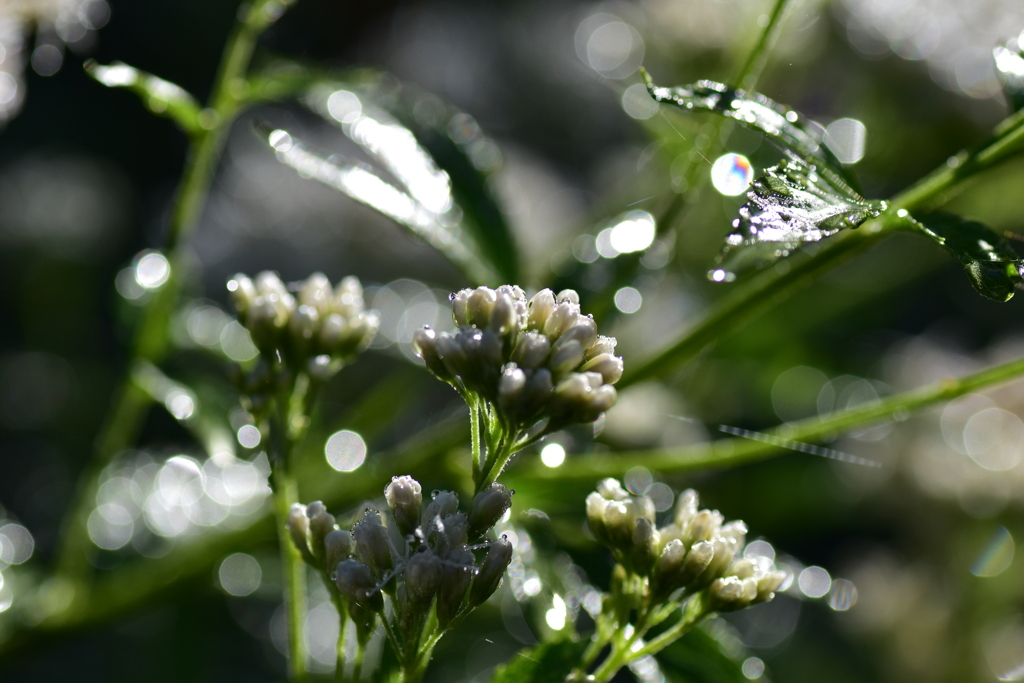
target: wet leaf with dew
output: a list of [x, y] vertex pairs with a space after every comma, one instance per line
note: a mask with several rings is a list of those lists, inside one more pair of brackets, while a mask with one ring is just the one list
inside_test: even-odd
[[885, 202], [865, 200], [841, 180], [826, 178], [799, 159], [788, 159], [766, 171], [765, 175], [755, 180], [747, 193], [748, 201], [740, 209], [715, 268], [709, 272], [709, 278], [715, 281], [733, 281], [737, 273], [766, 266], [788, 255], [803, 243], [819, 241], [844, 229], [855, 228], [886, 210]]
[[149, 110], [157, 115], [172, 119], [187, 133], [194, 134], [210, 127], [212, 113], [204, 112], [194, 97], [180, 86], [120, 62], [115, 62], [107, 66], [101, 65], [90, 59], [84, 66], [86, 72], [97, 81], [109, 87], [125, 88], [137, 94]]
[[950, 214], [937, 214], [928, 217], [921, 223], [914, 222], [915, 228], [943, 246], [962, 263], [973, 286], [983, 296], [998, 301], [1008, 301], [1013, 295], [1015, 285], [1021, 282], [1024, 275], [1024, 261], [1013, 249], [1008, 240], [983, 224]]
[[408, 194], [386, 181], [373, 168], [336, 154], [327, 158], [312, 151], [286, 131], [259, 124], [256, 130], [273, 148], [279, 161], [296, 170], [302, 177], [314, 179], [377, 211], [422, 239], [442, 254], [474, 282], [487, 282], [495, 279], [495, 274], [480, 256], [474, 242], [467, 237], [460, 225], [446, 214], [439, 211], [440, 207], [424, 205], [422, 193]]
[[1018, 111], [1024, 108], [1024, 47], [1019, 44], [1018, 39], [1014, 39], [1005, 45], [995, 47], [992, 52], [996, 68], [1005, 96], [1013, 111]]

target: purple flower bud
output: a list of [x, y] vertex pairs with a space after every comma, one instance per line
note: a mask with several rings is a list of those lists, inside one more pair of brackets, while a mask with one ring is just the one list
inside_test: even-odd
[[378, 512], [369, 508], [365, 513], [362, 520], [353, 527], [352, 532], [355, 542], [355, 549], [356, 555], [361, 562], [369, 567], [376, 580], [381, 581], [394, 568], [393, 551], [388, 533], [382, 524]]
[[409, 535], [414, 533], [419, 524], [422, 510], [422, 489], [420, 484], [410, 476], [395, 476], [385, 490], [386, 501], [394, 516], [399, 531], [404, 535]]
[[349, 559], [339, 563], [332, 576], [334, 582], [341, 594], [353, 601], [359, 606], [372, 612], [382, 612], [384, 605], [383, 597], [375, 582], [370, 568], [364, 564], [353, 559]]
[[492, 483], [489, 487], [483, 490], [474, 497], [468, 517], [469, 527], [476, 535], [482, 535], [492, 528], [511, 507], [513, 491], [498, 483]]
[[469, 601], [472, 607], [483, 603], [496, 591], [512, 558], [513, 548], [510, 542], [503, 536], [492, 543], [475, 579], [471, 587]]

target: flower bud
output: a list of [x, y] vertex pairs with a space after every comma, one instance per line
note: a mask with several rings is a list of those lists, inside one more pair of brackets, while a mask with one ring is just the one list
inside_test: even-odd
[[422, 510], [422, 489], [420, 484], [410, 476], [395, 476], [385, 490], [386, 501], [394, 516], [399, 531], [404, 535], [414, 534], [419, 524]]
[[327, 316], [331, 311], [331, 301], [333, 293], [329, 279], [322, 273], [317, 272], [312, 274], [303, 282], [298, 295], [298, 303], [315, 309], [321, 318]]
[[697, 515], [699, 504], [698, 494], [692, 489], [687, 489], [680, 494], [676, 502], [676, 507], [674, 515], [674, 519], [675, 525], [685, 532], [689, 527], [690, 522]]
[[331, 302], [331, 307], [333, 311], [347, 318], [355, 316], [362, 312], [364, 304], [362, 287], [358, 277], [348, 276], [341, 280], [335, 289]]
[[512, 298], [503, 292], [498, 292], [489, 317], [488, 327], [491, 331], [500, 336], [509, 335], [518, 331], [520, 323], [516, 314], [516, 310], [515, 303]]
[[442, 578], [442, 563], [435, 554], [429, 551], [414, 553], [406, 563], [405, 568], [405, 587], [408, 600], [421, 609], [425, 609], [429, 605], [440, 585]]
[[498, 483], [493, 483], [474, 497], [468, 516], [469, 528], [475, 535], [482, 535], [493, 527], [511, 507], [513, 491]]
[[550, 289], [545, 289], [538, 292], [534, 296], [529, 302], [528, 307], [529, 312], [528, 317], [528, 328], [532, 330], [537, 330], [543, 332], [549, 318], [556, 308], [556, 304], [554, 295]]
[[300, 305], [290, 319], [288, 323], [289, 331], [292, 336], [294, 342], [300, 349], [304, 349], [313, 338], [318, 331], [319, 323], [319, 314], [316, 308], [306, 305]]
[[332, 577], [339, 591], [345, 596], [361, 607], [373, 612], [379, 612], [383, 610], [384, 604], [383, 597], [375, 582], [370, 568], [364, 564], [352, 559], [341, 561], [333, 573]]
[[451, 295], [453, 315], [453, 320], [457, 328], [470, 325], [468, 313], [468, 302], [473, 290], [469, 289], [464, 289]]
[[613, 478], [607, 478], [598, 482], [597, 489], [597, 493], [606, 500], [625, 500], [629, 498], [629, 493], [624, 489], [619, 481]]
[[512, 558], [513, 550], [511, 543], [503, 536], [491, 544], [470, 590], [469, 602], [471, 606], [477, 606], [487, 600], [497, 589]]
[[435, 346], [437, 354], [447, 371], [447, 375], [454, 375], [463, 376], [467, 371], [469, 366], [467, 356], [459, 342], [453, 337], [446, 334], [436, 336]]
[[526, 374], [520, 369], [511, 364], [503, 370], [498, 389], [498, 403], [500, 408], [509, 415], [517, 415], [521, 406], [527, 379]]
[[518, 366], [527, 370], [533, 370], [539, 368], [547, 359], [551, 346], [549, 340], [542, 334], [535, 331], [530, 331], [520, 336], [519, 340], [511, 355], [511, 360]]
[[310, 564], [314, 564], [314, 559], [309, 547], [307, 539], [307, 534], [309, 527], [309, 520], [306, 515], [306, 507], [298, 503], [294, 503], [289, 512], [287, 526], [289, 532], [296, 547], [306, 562]]
[[469, 525], [465, 514], [457, 512], [443, 517], [435, 517], [430, 528], [427, 532], [427, 539], [442, 559], [446, 559], [464, 549], [468, 541]]
[[583, 348], [580, 342], [575, 340], [571, 340], [563, 344], [559, 343], [553, 350], [550, 358], [548, 362], [548, 366], [555, 377], [561, 377], [574, 370], [582, 363], [584, 356]]
[[591, 360], [602, 354], [606, 354], [613, 355], [617, 344], [617, 338], [600, 335], [599, 334], [595, 341], [586, 351], [586, 360]]
[[770, 600], [774, 597], [774, 591], [778, 590], [786, 578], [786, 573], [779, 571], [771, 572], [757, 579], [757, 591], [756, 602], [764, 602]]
[[710, 563], [695, 581], [703, 586], [724, 575], [733, 562], [736, 552], [736, 542], [732, 539], [716, 535], [710, 542], [714, 549], [714, 553]]
[[[325, 537], [330, 533], [336, 529], [335, 517], [324, 510], [319, 510], [314, 516], [310, 518], [309, 527], [309, 532], [310, 544], [314, 557], [322, 561], [325, 557]], [[309, 514], [309, 508], [307, 508], [307, 517]]]
[[353, 527], [352, 532], [355, 542], [355, 549], [356, 555], [361, 562], [369, 567], [375, 579], [380, 582], [394, 567], [391, 543], [387, 531], [381, 523], [379, 514], [374, 510], [368, 509], [364, 515], [363, 519]]
[[244, 319], [250, 307], [253, 303], [258, 295], [256, 288], [251, 279], [242, 274], [238, 274], [226, 284], [229, 291], [229, 297], [239, 317]]
[[678, 582], [678, 575], [682, 568], [686, 552], [685, 546], [677, 538], [666, 543], [656, 562], [651, 580], [652, 590], [655, 600], [663, 600], [676, 589], [681, 586]]
[[679, 586], [689, 585], [695, 582], [707, 568], [714, 558], [715, 552], [715, 546], [709, 541], [699, 541], [690, 548], [687, 554], [676, 580]]
[[559, 303], [551, 313], [544, 325], [543, 332], [548, 338], [553, 340], [558, 338], [565, 331], [576, 325], [580, 315], [579, 306], [568, 301], [563, 303]]
[[596, 324], [591, 316], [580, 316], [574, 326], [562, 332], [555, 344], [556, 348], [571, 341], [578, 341], [583, 349], [587, 349], [596, 341], [597, 335], [597, 329]]
[[566, 289], [559, 292], [556, 298], [557, 303], [570, 303], [578, 306], [580, 303], [579, 294], [574, 290], [570, 289]]
[[353, 550], [353, 541], [351, 533], [346, 530], [340, 530], [336, 529], [327, 534], [324, 538], [324, 547], [325, 569], [329, 574], [333, 572], [341, 562], [347, 559]]
[[542, 411], [549, 402], [553, 393], [553, 384], [551, 373], [543, 368], [536, 371], [527, 381], [523, 396], [523, 415], [530, 416]]
[[427, 368], [436, 376], [445, 381], [450, 381], [452, 376], [445, 366], [439, 355], [436, 347], [437, 333], [427, 325], [414, 333], [412, 343], [415, 353], [423, 359]]
[[473, 325], [479, 328], [483, 328], [487, 327], [490, 321], [491, 313], [496, 303], [497, 295], [495, 291], [485, 286], [481, 286], [473, 290], [469, 297], [467, 303], [467, 315], [469, 324]]
[[272, 271], [262, 271], [256, 276], [255, 285], [258, 293], [261, 295], [273, 294], [284, 295], [288, 294], [286, 287], [279, 277], [277, 273]]
[[745, 523], [740, 520], [734, 520], [721, 526], [718, 532], [721, 536], [732, 539], [736, 544], [735, 552], [739, 553], [744, 548], [746, 536], [748, 529]]
[[631, 556], [634, 571], [641, 576], [646, 576], [650, 574], [659, 556], [660, 545], [660, 535], [648, 519], [642, 517], [637, 519], [633, 534]]
[[724, 578], [716, 579], [711, 585], [708, 590], [710, 609], [714, 611], [732, 611], [743, 608], [751, 604], [757, 595], [757, 581], [752, 578], [741, 579], [737, 577], [730, 576]]
[[428, 526], [436, 519], [442, 519], [457, 512], [459, 503], [457, 494], [449, 491], [434, 491], [432, 494], [432, 499], [425, 508], [421, 520], [424, 527]]
[[620, 379], [623, 373], [623, 363], [622, 359], [611, 354], [607, 353], [598, 355], [585, 363], [580, 369], [587, 372], [596, 372], [600, 374], [604, 382], [608, 384], [614, 384]]
[[711, 540], [717, 533], [723, 520], [722, 515], [716, 511], [710, 511], [705, 509], [696, 513], [689, 523], [686, 530], [687, 536], [691, 543], [696, 541]]
[[443, 566], [441, 582], [437, 594], [436, 612], [440, 627], [444, 628], [458, 615], [473, 578], [474, 566], [474, 556], [468, 551], [462, 550], [453, 554]]

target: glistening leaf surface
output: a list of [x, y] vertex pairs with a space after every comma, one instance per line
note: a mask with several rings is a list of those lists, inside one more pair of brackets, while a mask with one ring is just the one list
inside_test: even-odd
[[501, 166], [501, 153], [496, 144], [485, 136], [473, 118], [451, 107], [432, 95], [370, 81], [359, 85], [320, 84], [308, 91], [303, 101], [309, 108], [340, 129], [382, 168], [399, 181], [410, 195], [424, 206], [458, 224], [502, 281], [515, 282], [518, 278], [518, 251], [510, 228], [490, 188], [489, 178]]
[[885, 208], [885, 203], [866, 201], [839, 179], [826, 178], [799, 159], [787, 159], [777, 166], [767, 169], [764, 175], [753, 182], [747, 193], [748, 202], [741, 207], [717, 262], [719, 267], [708, 274], [714, 281], [732, 281], [736, 274], [752, 268], [760, 268], [788, 255], [803, 243], [816, 242], [849, 228], [856, 228], [868, 219], [878, 216]]
[[722, 642], [711, 635], [703, 628], [694, 628], [659, 654], [657, 658], [666, 679], [672, 683], [746, 683], [749, 679], [743, 674], [740, 663], [727, 652]]
[[791, 158], [801, 160], [813, 170], [833, 184], [848, 185], [852, 181], [839, 162], [823, 143], [823, 128], [811, 126], [807, 118], [759, 93], [748, 93], [711, 80], [701, 80], [694, 84], [668, 88], [655, 85], [646, 71], [641, 71], [644, 81], [651, 96], [659, 103], [670, 103], [691, 111], [700, 110], [718, 113], [764, 134]]
[[473, 282], [490, 282], [496, 277], [475, 249], [475, 243], [467, 237], [457, 222], [392, 185], [371, 169], [337, 155], [326, 158], [312, 151], [286, 131], [261, 126], [257, 129], [275, 151], [278, 160], [296, 170], [302, 177], [314, 179], [377, 211], [424, 240], [447, 258]]
[[993, 51], [993, 56], [997, 72], [1005, 95], [1014, 112], [1024, 109], [1024, 49], [1014, 41], [1004, 46], [997, 46]]
[[919, 223], [914, 222], [917, 229], [943, 246], [962, 263], [973, 286], [982, 295], [997, 301], [1008, 301], [1013, 295], [1015, 285], [1021, 281], [1024, 274], [1024, 262], [1013, 249], [1008, 240], [983, 224], [950, 214], [937, 214], [928, 217]]
[[109, 87], [125, 88], [137, 94], [149, 110], [157, 115], [172, 119], [187, 133], [192, 134], [202, 130], [202, 110], [195, 98], [183, 88], [173, 83], [120, 62], [115, 62], [105, 67], [90, 59], [84, 66], [87, 73], [97, 81]]

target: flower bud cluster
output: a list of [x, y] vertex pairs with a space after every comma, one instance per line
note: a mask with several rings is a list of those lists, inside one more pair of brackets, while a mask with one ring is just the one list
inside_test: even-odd
[[725, 522], [720, 512], [698, 508], [698, 495], [691, 489], [679, 495], [673, 515], [663, 527], [656, 526], [654, 502], [646, 496], [629, 494], [615, 479], [606, 479], [586, 498], [586, 510], [589, 528], [597, 540], [610, 548], [626, 571], [645, 580], [645, 600], [649, 603], [661, 603], [675, 596], [683, 596], [705, 591], [708, 611], [729, 611], [770, 600], [785, 578], [767, 558], [746, 558], [742, 556], [747, 530], [743, 521]]
[[[490, 597], [498, 588], [512, 557], [512, 544], [503, 537], [489, 542], [485, 537], [510, 508], [513, 492], [496, 482], [476, 495], [467, 512], [460, 511], [458, 495], [449, 491], [434, 491], [425, 502], [420, 484], [410, 476], [394, 477], [384, 492], [390, 516], [368, 507], [350, 530], [340, 530], [319, 501], [306, 506], [294, 505], [287, 527], [304, 560], [322, 574], [332, 592], [346, 604], [353, 619], [378, 616], [384, 618], [384, 595], [391, 598], [396, 629], [414, 649], [432, 606], [440, 626], [443, 630]], [[473, 551], [483, 551], [479, 559]]]
[[548, 418], [547, 432], [570, 424], [592, 422], [616, 402], [616, 392], [612, 385], [622, 376], [622, 359], [614, 355], [616, 339], [598, 335], [593, 317], [581, 313], [578, 295], [571, 289], [556, 294], [545, 288], [528, 301], [522, 288], [505, 284], [495, 290], [485, 287], [461, 290], [452, 296], [453, 317], [458, 330], [454, 335], [425, 327], [414, 334], [413, 347], [435, 376], [491, 404], [506, 426], [519, 431]]
[[240, 322], [248, 331], [260, 354], [272, 363], [279, 359], [285, 362], [293, 372], [306, 372], [314, 380], [325, 380], [368, 346], [377, 331], [379, 320], [376, 312], [364, 312], [362, 288], [358, 278], [346, 277], [334, 288], [323, 273], [315, 273], [303, 281], [286, 286], [275, 272], [263, 271], [254, 280], [242, 274], [237, 275], [226, 284]]

